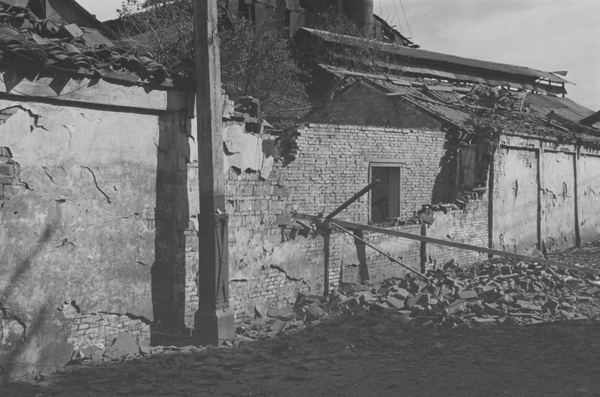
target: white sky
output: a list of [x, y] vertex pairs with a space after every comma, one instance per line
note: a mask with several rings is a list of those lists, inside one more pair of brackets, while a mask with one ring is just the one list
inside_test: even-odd
[[[374, 0], [376, 13], [398, 28], [406, 37], [410, 35], [402, 10], [403, 6], [414, 41], [424, 49], [483, 60], [519, 65], [549, 71], [568, 70], [567, 79], [577, 85], [567, 85], [569, 98], [595, 111], [600, 110], [600, 0]], [[115, 18], [117, 9], [121, 6], [122, 0], [79, 0], [80, 4], [102, 20]]]

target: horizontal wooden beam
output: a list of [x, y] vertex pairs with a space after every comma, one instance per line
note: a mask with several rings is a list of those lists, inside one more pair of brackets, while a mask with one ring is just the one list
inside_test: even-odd
[[[367, 231], [376, 233], [434, 244], [499, 256], [523, 261], [534, 262], [571, 270], [583, 271], [595, 273], [599, 273], [600, 271], [596, 269], [565, 264], [540, 257], [535, 257], [498, 250], [462, 243], [430, 237], [424, 236], [378, 227], [337, 220], [336, 219], [327, 221], [349, 229]], [[298, 219], [327, 223], [322, 217], [294, 212], [292, 212], [292, 217]]]
[[94, 105], [100, 105], [116, 107], [123, 107], [157, 112], [170, 111], [177, 111], [192, 105], [190, 94], [173, 89], [159, 89], [154, 87], [131, 84], [127, 85], [112, 83], [100, 78], [86, 78], [76, 79], [66, 75], [46, 76], [27, 76], [21, 73], [12, 71], [0, 73], [0, 93], [32, 99], [36, 98], [57, 100]]

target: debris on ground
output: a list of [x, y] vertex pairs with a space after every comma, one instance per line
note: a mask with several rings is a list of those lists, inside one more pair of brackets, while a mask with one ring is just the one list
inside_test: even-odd
[[[295, 303], [257, 312], [257, 319], [240, 324], [236, 341], [224, 347], [137, 346], [132, 335], [121, 335], [107, 348], [82, 352], [86, 356], [74, 361], [58, 372], [39, 374], [28, 381], [3, 385], [2, 391], [11, 395], [65, 396], [146, 395], [291, 395], [366, 395], [396, 396], [399, 389], [406, 395], [463, 395], [466, 388], [476, 395], [500, 394], [505, 395], [566, 395], [600, 393], [600, 386], [595, 375], [600, 361], [599, 329], [600, 311], [600, 280], [594, 275], [531, 263], [503, 261], [493, 261], [460, 268], [453, 262], [426, 274], [427, 279], [408, 275], [369, 285], [346, 283], [327, 297], [299, 294]], [[600, 248], [600, 242], [565, 253], [556, 253], [553, 260], [595, 268]], [[101, 365], [95, 365], [88, 355], [95, 355]]]
[[428, 272], [425, 279], [409, 274], [402, 278], [391, 278], [381, 283], [368, 285], [345, 283], [328, 297], [299, 294], [295, 305], [269, 309], [266, 319], [247, 322], [237, 329], [238, 333], [252, 339], [263, 339], [272, 337], [285, 330], [300, 330], [309, 325], [316, 325], [332, 316], [338, 317], [337, 322], [379, 324], [393, 325], [403, 330], [415, 327], [455, 327], [461, 325], [533, 324], [561, 320], [587, 320], [600, 318], [600, 314], [595, 304], [600, 296], [600, 280], [596, 276], [535, 263], [503, 261], [488, 262], [468, 267], [457, 267], [452, 260], [444, 268]]

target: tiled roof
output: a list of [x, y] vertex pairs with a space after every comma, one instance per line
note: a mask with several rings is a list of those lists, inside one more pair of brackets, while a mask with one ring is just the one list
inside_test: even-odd
[[26, 8], [6, 5], [0, 2], [0, 65], [5, 69], [28, 67], [81, 74], [109, 79], [116, 79], [142, 83], [146, 82], [159, 83], [163, 82], [167, 76], [165, 68], [156, 62], [149, 56], [136, 56], [124, 49], [117, 46], [96, 29], [80, 27], [75, 24], [58, 25], [48, 19], [41, 20]]
[[[565, 91], [562, 85], [570, 82], [560, 76], [552, 73], [520, 66], [478, 60], [397, 45], [389, 43], [379, 43], [379, 51], [405, 59], [405, 62], [398, 62], [389, 66], [409, 75], [465, 82], [470, 83], [495, 85], [526, 89], [546, 87], [548, 91], [557, 92]], [[315, 37], [329, 43], [335, 43], [345, 45], [359, 45], [373, 45], [365, 39], [342, 35], [329, 32], [306, 28], [301, 28], [297, 34], [299, 38], [306, 37]], [[561, 86], [557, 87], [547, 84], [540, 84], [541, 79]]]

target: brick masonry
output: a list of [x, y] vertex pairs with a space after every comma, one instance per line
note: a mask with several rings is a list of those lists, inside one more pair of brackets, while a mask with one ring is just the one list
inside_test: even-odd
[[[410, 129], [322, 124], [307, 124], [299, 127], [295, 133], [299, 150], [295, 159], [285, 166], [279, 160], [268, 178], [263, 179], [258, 171], [236, 172], [229, 170], [227, 182], [227, 210], [229, 214], [230, 302], [238, 320], [264, 313], [271, 306], [292, 303], [298, 293], [322, 294], [324, 290], [324, 238], [319, 235], [302, 236], [300, 227], [289, 220], [291, 211], [310, 214], [330, 212], [370, 182], [370, 165], [393, 165], [401, 168], [401, 218], [411, 218], [423, 205], [450, 201], [455, 195], [452, 175], [448, 162], [449, 153], [446, 147], [446, 133], [437, 129]], [[336, 232], [331, 235], [329, 279], [331, 289], [341, 282], [356, 282], [362, 279], [378, 280], [405, 273], [405, 269], [368, 247], [361, 252], [351, 236]], [[421, 266], [421, 242], [365, 232], [363, 238], [418, 271]], [[186, 298], [185, 325], [191, 328], [199, 296], [193, 278], [197, 271], [197, 246], [195, 233], [188, 231], [186, 246]], [[444, 221], [456, 228], [477, 218], [469, 232], [456, 232], [456, 238], [467, 239], [478, 230], [483, 233], [477, 241], [487, 240], [487, 228], [479, 228], [479, 216], [488, 219], [484, 210], [468, 216], [463, 212], [445, 215]], [[370, 222], [370, 200], [367, 194], [340, 214], [339, 219], [366, 224]], [[421, 225], [395, 226], [395, 229], [421, 235]], [[191, 164], [188, 174], [193, 178], [198, 172]]]
[[[487, 247], [489, 243], [488, 214], [489, 209], [487, 195], [481, 199], [477, 199], [469, 202], [465, 208], [461, 210], [438, 211], [434, 213], [434, 223], [426, 228], [426, 235], [431, 237], [450, 240], [456, 242], [465, 243], [481, 247]], [[474, 251], [469, 251], [450, 247], [438, 246], [431, 244], [427, 244], [426, 252], [427, 254], [427, 262], [436, 266], [441, 267], [450, 260], [454, 259], [457, 265], [461, 265], [473, 263], [487, 259], [487, 255], [478, 253]]]
[[92, 314], [79, 314], [73, 317], [71, 321], [71, 331], [67, 342], [73, 345], [75, 350], [82, 350], [91, 347], [95, 347], [102, 349], [109, 347], [114, 340], [120, 333], [127, 332], [131, 334], [139, 345], [150, 345], [150, 325], [148, 321], [127, 315], [114, 314], [108, 313], [94, 313]]

